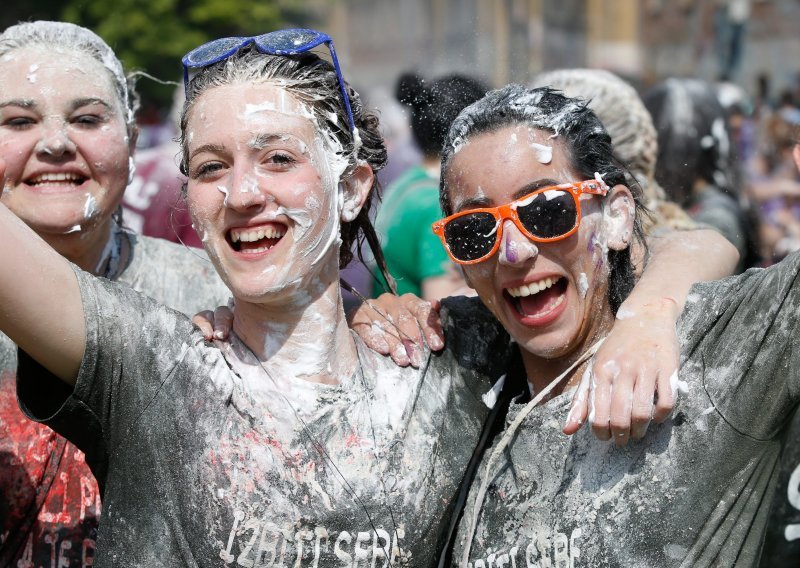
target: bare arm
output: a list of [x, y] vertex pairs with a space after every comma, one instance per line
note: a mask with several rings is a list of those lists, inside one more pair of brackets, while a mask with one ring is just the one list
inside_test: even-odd
[[693, 230], [689, 231], [673, 231], [649, 241], [651, 256], [636, 286], [619, 310], [614, 328], [595, 357], [592, 368], [593, 380], [579, 388], [564, 432], [575, 433], [586, 419], [590, 405], [593, 410], [589, 418], [594, 432], [602, 439], [613, 437], [618, 444], [624, 445], [629, 437], [638, 438], [643, 437], [651, 418], [661, 422], [668, 417], [675, 403], [675, 385], [679, 354], [676, 324], [686, 302], [690, 288], [695, 282], [713, 280], [730, 275], [738, 262], [738, 254], [734, 246], [714, 230]]
[[0, 329], [33, 358], [66, 383], [74, 386], [85, 349], [85, 330], [82, 303], [76, 277], [68, 262], [50, 247], [2, 204], [0, 204], [0, 320]]

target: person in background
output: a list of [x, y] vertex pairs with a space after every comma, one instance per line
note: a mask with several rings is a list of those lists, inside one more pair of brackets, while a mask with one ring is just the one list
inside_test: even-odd
[[658, 156], [656, 162], [656, 179], [674, 201], [682, 206], [695, 221], [717, 229], [736, 247], [741, 255], [737, 273], [757, 264], [759, 260], [756, 223], [739, 202], [740, 190], [734, 181], [739, 178], [734, 173], [735, 164], [732, 158], [732, 143], [727, 126], [725, 113], [712, 86], [702, 80], [670, 78], [644, 94], [643, 100], [653, 119], [658, 136]]
[[676, 203], [670, 200], [655, 178], [658, 149], [658, 138], [652, 118], [641, 98], [633, 87], [618, 76], [608, 71], [597, 69], [576, 68], [554, 70], [541, 73], [535, 76], [530, 86], [535, 88], [548, 86], [561, 91], [567, 96], [584, 100], [601, 121], [611, 137], [615, 155], [627, 169], [643, 190], [644, 203], [650, 214], [642, 219], [643, 230], [647, 236], [658, 234], [671, 229], [678, 230], [696, 229], [697, 225]]
[[[410, 108], [412, 133], [423, 155], [423, 163], [408, 170], [389, 186], [376, 218], [376, 228], [380, 234], [388, 269], [396, 281], [399, 294], [410, 292], [429, 301], [465, 292], [463, 280], [430, 230], [431, 224], [441, 217], [438, 200], [440, 154], [443, 141], [451, 122], [463, 108], [482, 97], [488, 88], [475, 79], [460, 75], [449, 75], [427, 82], [414, 74], [404, 74], [398, 80], [396, 94], [398, 100]], [[385, 283], [375, 269], [376, 285], [372, 295], [378, 295], [386, 290]]]
[[181, 194], [186, 178], [181, 174], [176, 160], [180, 152], [180, 147], [176, 140], [179, 130], [180, 114], [184, 100], [182, 87], [175, 90], [167, 127], [172, 134], [163, 142], [153, 147], [138, 151], [134, 159], [135, 167], [133, 177], [124, 194], [122, 203], [125, 225], [135, 232], [146, 236], [159, 238], [193, 247], [202, 248], [202, 244], [196, 232], [192, 226], [189, 214]]
[[[120, 204], [129, 176], [137, 133], [134, 118], [137, 97], [128, 84], [121, 64], [106, 42], [89, 30], [69, 23], [40, 21], [10, 26], [0, 36], [0, 160], [6, 163], [1, 203], [32, 229], [62, 257], [91, 273], [133, 288], [189, 315], [212, 302], [225, 304], [229, 294], [203, 253], [157, 239], [135, 235], [121, 227]], [[83, 452], [48, 428], [25, 417], [17, 404], [17, 347], [0, 332], [0, 567], [85, 566], [93, 563], [102, 489], [105, 479], [105, 468], [88, 469]], [[51, 283], [46, 295], [59, 298], [62, 290]]]

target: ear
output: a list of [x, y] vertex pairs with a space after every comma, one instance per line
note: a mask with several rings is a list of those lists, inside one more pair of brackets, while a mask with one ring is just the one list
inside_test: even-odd
[[357, 216], [364, 204], [373, 186], [375, 175], [371, 167], [365, 163], [360, 163], [347, 180], [342, 183], [343, 191], [343, 202], [340, 217], [342, 222], [352, 222]]
[[629, 247], [632, 239], [635, 216], [635, 201], [629, 189], [623, 185], [616, 185], [606, 198], [604, 213], [604, 225], [608, 247], [613, 250], [621, 251]]
[[796, 143], [793, 148], [793, 155], [794, 161], [799, 171], [800, 169], [800, 143]]

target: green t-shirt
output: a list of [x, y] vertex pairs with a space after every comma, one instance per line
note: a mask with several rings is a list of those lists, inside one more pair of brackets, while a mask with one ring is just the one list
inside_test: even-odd
[[[398, 294], [413, 293], [418, 296], [422, 296], [421, 283], [427, 278], [439, 276], [445, 273], [449, 258], [439, 239], [431, 230], [431, 224], [442, 217], [439, 202], [439, 180], [417, 165], [405, 173], [389, 187], [376, 219], [376, 226], [390, 273], [397, 280]], [[372, 290], [377, 296], [385, 290], [377, 283]], [[374, 272], [380, 284], [386, 283], [376, 267]]]

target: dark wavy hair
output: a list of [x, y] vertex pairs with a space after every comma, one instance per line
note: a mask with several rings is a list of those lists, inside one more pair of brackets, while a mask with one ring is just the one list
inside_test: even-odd
[[[630, 189], [635, 201], [634, 239], [646, 248], [641, 219], [648, 212], [642, 202], [642, 189], [613, 154], [611, 139], [601, 122], [584, 101], [567, 97], [548, 87], [532, 89], [519, 85], [509, 85], [501, 89], [492, 91], [479, 101], [464, 109], [451, 126], [442, 153], [442, 173], [440, 185], [440, 204], [446, 216], [453, 212], [447, 185], [447, 171], [454, 156], [470, 137], [483, 133], [494, 132], [507, 126], [522, 124], [553, 133], [562, 141], [568, 152], [572, 168], [584, 179], [592, 179], [598, 173], [610, 188], [621, 183]], [[633, 288], [634, 276], [630, 247], [620, 251], [610, 250], [607, 255], [610, 268], [609, 287], [609, 302], [614, 313]]]
[[440, 155], [449, 127], [458, 114], [467, 106], [483, 97], [488, 92], [488, 87], [479, 81], [465, 75], [454, 74], [441, 77], [429, 82], [414, 73], [404, 73], [398, 80], [395, 95], [399, 102], [411, 109], [411, 126], [414, 139], [425, 156], [436, 157]]
[[[201, 69], [189, 82], [180, 124], [180, 140], [182, 149], [181, 172], [188, 175], [188, 155], [186, 132], [188, 116], [197, 98], [208, 89], [223, 85], [274, 80], [311, 109], [319, 126], [328, 130], [342, 146], [342, 157], [347, 157], [348, 165], [341, 178], [346, 179], [360, 162], [366, 162], [376, 174], [386, 165], [387, 153], [377, 115], [365, 108], [359, 95], [349, 84], [345, 84], [357, 132], [352, 133], [334, 68], [329, 62], [310, 52], [288, 56], [264, 54], [249, 46], [225, 60]], [[368, 216], [373, 199], [380, 199], [381, 187], [376, 175], [364, 205], [355, 219], [341, 224], [340, 268], [347, 266], [353, 259], [353, 244], [358, 242], [357, 251], [361, 261], [361, 245], [366, 240], [379, 267], [390, 283], [394, 282], [389, 275], [376, 232]]]

